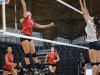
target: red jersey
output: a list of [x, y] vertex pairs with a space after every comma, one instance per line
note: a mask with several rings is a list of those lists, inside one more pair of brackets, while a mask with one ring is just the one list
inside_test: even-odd
[[51, 53], [52, 52], [48, 52], [49, 62], [47, 63], [52, 64], [57, 64], [53, 61], [56, 60], [57, 54], [57, 52]]
[[[7, 57], [8, 57], [8, 61], [11, 63], [13, 63], [13, 54], [9, 55], [8, 53], [4, 56]], [[5, 69], [11, 70], [13, 67], [12, 65], [9, 65], [5, 63], [4, 68]]]
[[23, 18], [25, 19], [24, 20], [22, 30], [21, 32], [26, 34], [32, 36], [33, 28], [33, 27], [35, 24], [34, 20], [32, 19], [28, 16], [27, 16]]

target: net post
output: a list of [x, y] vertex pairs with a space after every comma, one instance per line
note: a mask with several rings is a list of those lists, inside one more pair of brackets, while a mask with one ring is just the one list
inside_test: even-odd
[[5, 15], [6, 17], [5, 12], [5, 0], [2, 0], [2, 16], [3, 24], [2, 22], [3, 26], [3, 30], [6, 31], [6, 19]]

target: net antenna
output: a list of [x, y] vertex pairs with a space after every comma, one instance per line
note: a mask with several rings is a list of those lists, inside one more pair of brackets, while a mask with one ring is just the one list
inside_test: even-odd
[[6, 35], [16, 37], [24, 38], [36, 40], [46, 42], [57, 44], [61, 45], [70, 46], [76, 47], [84, 49], [89, 49], [86, 47], [80, 46], [71, 44], [63, 43], [55, 41], [45, 39], [33, 37], [27, 36], [20, 34], [16, 33], [15, 35], [15, 33], [7, 32], [6, 29], [6, 23], [5, 10], [5, 0], [3, 0], [2, 3], [3, 3], [2, 6], [2, 11], [3, 25], [3, 31], [1, 31], [0, 32], [2, 32], [3, 35]]
[[79, 13], [82, 14], [82, 12], [74, 7], [61, 0], [57, 0], [57, 1], [66, 6]]
[[15, 18], [15, 31], [17, 34], [17, 17], [16, 13], [17, 15], [16, 8], [16, 0], [14, 0], [15, 10], [15, 14], [14, 12]]

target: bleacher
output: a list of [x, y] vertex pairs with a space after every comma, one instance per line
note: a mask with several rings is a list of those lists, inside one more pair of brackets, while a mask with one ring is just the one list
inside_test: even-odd
[[[82, 52], [86, 59], [86, 63], [89, 62], [88, 54], [88, 50], [83, 49], [79, 48], [65, 46], [59, 45], [55, 46], [55, 48], [56, 48], [60, 58], [60, 61], [58, 62], [57, 63], [56, 75], [78, 75], [78, 64], [76, 60], [79, 56], [80, 53]], [[16, 46], [14, 47], [13, 45], [12, 50], [13, 48], [14, 58], [14, 62], [17, 63], [20, 61], [21, 61], [25, 68], [24, 56], [24, 53], [22, 48], [18, 46]], [[51, 46], [44, 46], [42, 47], [36, 47], [36, 50], [38, 58], [40, 58], [44, 63], [45, 55], [46, 55], [48, 51], [50, 51]], [[0, 67], [1, 71], [4, 65], [4, 55], [5, 55], [7, 51], [6, 52], [6, 48], [0, 48], [0, 61], [1, 59], [0, 63]], [[31, 66], [34, 67], [34, 62], [32, 61], [32, 57], [31, 59]], [[46, 65], [46, 69], [48, 67], [47, 63]]]

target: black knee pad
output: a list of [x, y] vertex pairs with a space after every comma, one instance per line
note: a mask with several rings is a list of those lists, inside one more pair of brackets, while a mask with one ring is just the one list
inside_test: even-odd
[[31, 57], [37, 57], [36, 53], [35, 53], [31, 55], [33, 56]]
[[100, 65], [100, 61], [99, 63], [98, 61], [97, 66]]
[[91, 65], [92, 67], [96, 65], [97, 67], [97, 63], [91, 63]]
[[29, 58], [29, 53], [25, 54], [25, 57], [28, 58]]

